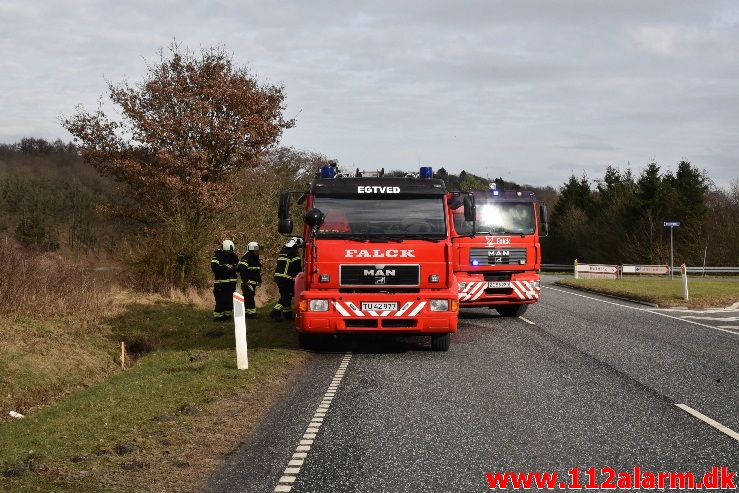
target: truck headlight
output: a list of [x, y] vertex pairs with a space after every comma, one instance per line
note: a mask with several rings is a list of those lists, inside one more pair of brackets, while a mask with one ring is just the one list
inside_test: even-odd
[[329, 301], [324, 299], [311, 299], [309, 305], [309, 311], [314, 312], [324, 312], [328, 311], [329, 305]]
[[536, 290], [540, 290], [540, 281], [531, 281], [531, 283], [530, 284], [532, 289]]
[[430, 311], [434, 312], [447, 311], [449, 310], [449, 300], [445, 299], [431, 299], [429, 305]]

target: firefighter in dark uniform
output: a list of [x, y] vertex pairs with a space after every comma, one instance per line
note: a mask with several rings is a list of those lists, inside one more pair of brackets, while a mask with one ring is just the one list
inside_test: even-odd
[[285, 320], [293, 320], [292, 299], [294, 295], [294, 280], [298, 273], [302, 272], [302, 261], [299, 251], [299, 247], [303, 246], [303, 240], [298, 237], [292, 237], [284, 246], [277, 257], [274, 280], [279, 290], [280, 297], [270, 313], [270, 317], [279, 321], [283, 316]]
[[257, 318], [255, 299], [255, 295], [257, 287], [261, 286], [262, 281], [261, 274], [261, 264], [259, 256], [261, 247], [258, 243], [253, 241], [248, 243], [246, 252], [239, 262], [238, 267], [242, 282], [241, 287], [244, 298], [245, 314], [247, 318], [253, 319]]
[[214, 321], [227, 321], [231, 320], [233, 312], [233, 294], [236, 290], [237, 276], [237, 268], [239, 261], [238, 257], [235, 252], [235, 247], [233, 241], [229, 240], [224, 240], [220, 249], [214, 251], [211, 261], [211, 268], [214, 274], [214, 286], [213, 290], [215, 301], [215, 308], [213, 313]]

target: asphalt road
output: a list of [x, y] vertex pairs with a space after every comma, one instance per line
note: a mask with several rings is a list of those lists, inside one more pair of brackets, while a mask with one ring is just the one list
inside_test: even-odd
[[501, 318], [492, 310], [465, 310], [448, 353], [431, 352], [427, 338], [345, 341], [335, 345], [336, 352], [316, 354], [289, 395], [276, 405], [248, 442], [230, 457], [225, 467], [211, 479], [205, 492], [490, 492], [487, 472], [559, 472], [558, 484], [571, 482], [568, 472], [577, 467], [579, 483], [606, 481], [608, 467], [617, 472], [650, 471], [692, 472], [700, 479], [715, 466], [739, 470], [739, 310], [662, 310], [556, 287], [547, 275], [540, 301], [521, 318]]

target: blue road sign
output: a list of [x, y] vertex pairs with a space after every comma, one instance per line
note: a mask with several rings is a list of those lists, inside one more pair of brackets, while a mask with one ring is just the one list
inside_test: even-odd
[[664, 222], [664, 226], [667, 227], [679, 227], [681, 223], [679, 222]]

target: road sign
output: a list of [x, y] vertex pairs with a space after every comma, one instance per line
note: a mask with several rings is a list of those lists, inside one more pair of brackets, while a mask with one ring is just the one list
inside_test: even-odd
[[678, 227], [682, 224], [679, 222], [664, 222], [664, 226], [667, 227]]
[[618, 270], [618, 265], [589, 264], [578, 264], [577, 267], [578, 272], [600, 273], [604, 273], [617, 274]]
[[666, 265], [634, 265], [624, 264], [622, 267], [622, 274], [663, 274], [665, 275], [669, 273], [670, 267]]

